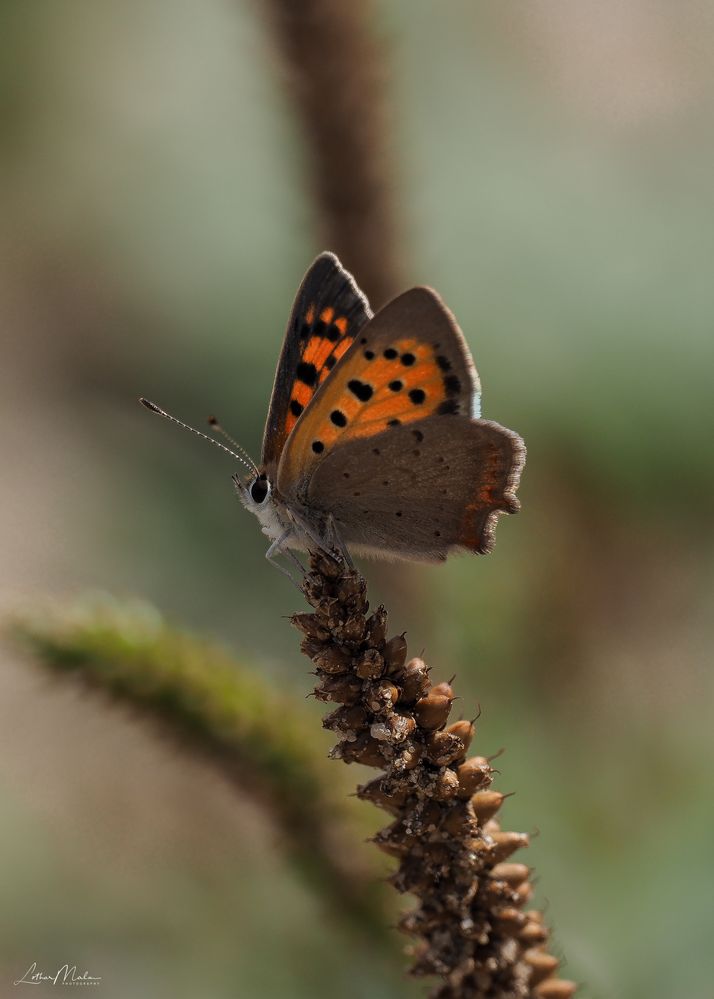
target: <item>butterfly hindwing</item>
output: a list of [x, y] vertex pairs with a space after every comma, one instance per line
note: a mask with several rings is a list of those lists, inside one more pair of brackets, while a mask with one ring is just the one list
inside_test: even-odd
[[410, 425], [429, 417], [451, 423], [456, 415], [470, 417], [478, 414], [479, 381], [466, 344], [453, 316], [430, 288], [413, 288], [392, 301], [365, 325], [329, 378], [320, 388], [287, 443], [278, 468], [278, 488], [283, 495], [300, 500], [314, 471], [333, 450], [356, 440], [372, 438], [388, 430]]
[[308, 486], [306, 502], [310, 510], [330, 512], [341, 539], [355, 552], [401, 558], [440, 561], [457, 548], [485, 554], [493, 548], [496, 521], [499, 513], [514, 513], [520, 508], [515, 495], [526, 451], [518, 435], [494, 423], [456, 415], [446, 419], [435, 416], [388, 429], [372, 437], [355, 438], [337, 447], [316, 467]]
[[317, 257], [307, 272], [299, 289], [292, 310], [278, 364], [264, 436], [262, 457], [263, 465], [275, 469], [288, 437], [320, 386], [352, 343], [371, 315], [366, 298], [359, 290], [351, 276], [332, 253], [324, 253]]

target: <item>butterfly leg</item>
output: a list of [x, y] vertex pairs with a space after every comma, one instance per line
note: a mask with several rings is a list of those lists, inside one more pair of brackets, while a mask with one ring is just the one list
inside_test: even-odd
[[[290, 572], [277, 561], [277, 556], [284, 553], [285, 549], [285, 543], [292, 534], [292, 528], [288, 528], [279, 538], [272, 542], [265, 554], [266, 560], [289, 578], [292, 583], [299, 589], [301, 589], [300, 585], [294, 578]], [[287, 549], [287, 553], [295, 560], [303, 575], [305, 571], [298, 559], [290, 549]]]
[[355, 567], [346, 545], [342, 539], [336, 525], [334, 517], [330, 512], [327, 519], [327, 529], [326, 534], [329, 544], [330, 550], [337, 553], [348, 568], [354, 570]]
[[317, 547], [317, 549], [333, 556], [353, 570], [354, 565], [347, 549], [339, 534], [333, 515], [328, 513], [324, 535], [319, 534], [306, 520], [292, 512], [291, 516], [294, 522]]

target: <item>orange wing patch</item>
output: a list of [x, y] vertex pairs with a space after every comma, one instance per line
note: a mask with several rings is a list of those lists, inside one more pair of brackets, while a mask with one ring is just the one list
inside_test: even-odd
[[[335, 374], [334, 380], [323, 392], [310, 416], [311, 448], [316, 455], [333, 446], [339, 438], [344, 441], [375, 435], [390, 427], [417, 421], [431, 415], [464, 412], [461, 381], [451, 373], [451, 364], [436, 346], [403, 337], [380, 352], [365, 348], [354, 356], [347, 368]], [[347, 349], [347, 341], [340, 344], [340, 355]]]
[[349, 347], [353, 338], [347, 335], [349, 324], [345, 316], [336, 316], [334, 307], [324, 307], [316, 319], [316, 306], [312, 303], [306, 311], [300, 335], [303, 345], [296, 371], [284, 427], [284, 436], [289, 435], [303, 412], [312, 399], [318, 387], [327, 377], [339, 359]]

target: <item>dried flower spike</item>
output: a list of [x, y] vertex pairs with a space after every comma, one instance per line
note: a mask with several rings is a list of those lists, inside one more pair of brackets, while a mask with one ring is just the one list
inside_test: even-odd
[[471, 721], [448, 722], [455, 695], [451, 681], [431, 685], [428, 666], [419, 658], [408, 659], [404, 634], [387, 639], [387, 613], [381, 606], [369, 618], [365, 581], [354, 570], [323, 554], [311, 558], [311, 570], [302, 587], [315, 612], [293, 616], [292, 622], [304, 633], [302, 649], [313, 661], [318, 679], [316, 698], [341, 704], [323, 722], [341, 738], [331, 755], [379, 769], [382, 774], [358, 788], [357, 795], [390, 813], [394, 821], [373, 838], [377, 846], [400, 863], [390, 880], [397, 890], [415, 895], [418, 905], [400, 919], [400, 928], [414, 939], [412, 974], [439, 977], [432, 997], [445, 999], [571, 999], [576, 984], [555, 977], [559, 961], [545, 950], [548, 932], [539, 913], [522, 911], [532, 895], [529, 866], [509, 859], [529, 842], [527, 834], [502, 831], [495, 817], [507, 796], [490, 788], [494, 772], [487, 757], [464, 758], [476, 731]]

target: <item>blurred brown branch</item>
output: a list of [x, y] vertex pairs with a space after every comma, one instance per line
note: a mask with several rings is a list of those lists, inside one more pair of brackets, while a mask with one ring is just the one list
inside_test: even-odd
[[369, 0], [300, 0], [271, 0], [265, 5], [276, 49], [280, 54], [288, 92], [301, 124], [310, 185], [317, 213], [320, 247], [335, 251], [349, 270], [356, 273], [374, 308], [379, 307], [396, 294], [401, 286], [387, 117], [384, 95], [384, 66], [378, 42], [371, 28], [375, 10]]

